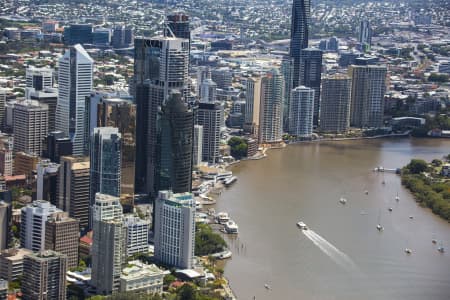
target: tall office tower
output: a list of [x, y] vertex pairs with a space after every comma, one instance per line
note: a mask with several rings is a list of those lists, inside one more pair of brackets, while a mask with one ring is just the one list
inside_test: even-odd
[[169, 95], [169, 90], [176, 89], [181, 90], [184, 97], [188, 94], [187, 84], [188, 80], [189, 48], [189, 41], [184, 39], [164, 37], [150, 39], [142, 38], [135, 39], [135, 48], [134, 81], [136, 89], [137, 121], [139, 125], [136, 138], [136, 145], [137, 149], [136, 158], [136, 186], [137, 192], [150, 194], [152, 198], [156, 196], [154, 193], [154, 187], [155, 183], [154, 179], [156, 163], [157, 125], [157, 117], [159, 108]]
[[371, 45], [372, 31], [371, 26], [369, 20], [362, 20], [361, 19], [358, 34], [359, 32], [358, 41], [362, 44], [366, 44], [370, 46]]
[[289, 133], [299, 138], [310, 138], [312, 134], [313, 126], [314, 100], [314, 96], [315, 92], [314, 89], [302, 86], [294, 88], [291, 92], [291, 101], [289, 113]]
[[36, 191], [36, 200], [44, 200], [48, 201], [55, 206], [58, 205], [57, 196], [57, 179], [60, 165], [52, 162], [49, 160], [45, 159], [40, 161], [37, 165]]
[[259, 128], [260, 114], [261, 92], [261, 77], [253, 77], [247, 79], [246, 103], [245, 114], [245, 119], [244, 130], [250, 133], [254, 136], [258, 136]]
[[90, 170], [90, 202], [91, 208], [95, 203], [96, 192], [110, 195], [120, 197], [121, 171], [121, 144], [122, 138], [117, 128], [111, 127], [100, 127], [95, 129], [91, 141]]
[[373, 127], [383, 127], [384, 102], [384, 96], [386, 89], [386, 84], [385, 84], [387, 69], [385, 66], [377, 66], [373, 65], [365, 66], [356, 66], [354, 65], [349, 68], [349, 74], [352, 78], [351, 106], [350, 115], [350, 125], [353, 126], [362, 128]]
[[115, 291], [119, 291], [121, 268], [126, 256], [126, 232], [124, 224], [122, 220], [122, 208], [118, 197], [97, 193], [93, 210], [93, 233], [92, 256], [92, 275], [91, 284], [96, 287], [97, 294], [110, 294]]
[[65, 27], [64, 30], [64, 44], [70, 46], [78, 44], [91, 44], [92, 42], [92, 38], [93, 28], [92, 24], [69, 24], [71, 25]]
[[36, 200], [21, 209], [21, 224], [20, 237], [21, 247], [29, 249], [33, 251], [39, 251], [44, 250], [45, 246], [45, 238], [46, 222], [48, 217], [52, 214], [58, 212], [62, 211], [49, 203], [49, 202], [41, 200]]
[[344, 132], [348, 129], [350, 117], [351, 83], [351, 78], [348, 76], [340, 74], [336, 74], [325, 78], [322, 81], [322, 93], [320, 116], [320, 127], [321, 131], [330, 132], [335, 132], [337, 133]]
[[212, 78], [211, 77], [211, 73], [209, 67], [205, 66], [199, 66], [197, 70], [197, 76], [196, 81], [197, 79], [197, 95], [200, 100], [202, 98], [201, 91], [201, 84], [202, 84], [204, 80]]
[[97, 115], [98, 117], [96, 127], [117, 127], [122, 137], [121, 158], [121, 195], [134, 195], [135, 173], [136, 134], [136, 105], [131, 102], [131, 101], [123, 99], [112, 99], [104, 98], [98, 105]]
[[111, 42], [111, 30], [108, 28], [95, 28], [93, 32], [92, 33], [92, 44], [102, 47], [109, 47], [109, 46]]
[[69, 213], [69, 216], [78, 220], [80, 224], [81, 229], [87, 228], [89, 217], [89, 202], [90, 180], [90, 166], [89, 157], [84, 157], [62, 156], [60, 162], [59, 173], [57, 179], [57, 207]]
[[26, 87], [28, 88], [32, 88], [36, 91], [42, 91], [46, 89], [47, 88], [52, 88], [53, 86], [53, 70], [49, 68], [37, 68], [33, 66], [31, 66], [26, 69]]
[[[167, 26], [170, 30], [177, 38], [181, 38], [190, 40], [190, 31], [189, 16], [184, 14], [180, 12], [172, 14], [171, 14], [167, 16]], [[166, 36], [170, 36], [170, 34], [166, 32]]]
[[274, 69], [261, 78], [261, 90], [259, 130], [259, 143], [267, 143], [280, 142], [282, 139], [282, 108], [284, 93], [284, 82], [283, 77], [277, 69]]
[[33, 153], [40, 156], [42, 152], [44, 139], [47, 135], [48, 131], [48, 106], [40, 103], [34, 100], [26, 100], [15, 104], [14, 109], [13, 129], [14, 131], [14, 151], [17, 152]]
[[314, 97], [315, 95], [314, 104], [314, 124], [317, 125], [319, 120], [320, 104], [320, 90], [321, 84], [322, 62], [322, 51], [314, 48], [307, 48], [301, 50], [300, 55], [300, 84], [307, 87], [315, 89]]
[[66, 137], [62, 131], [54, 131], [49, 133], [44, 142], [44, 147], [43, 156], [50, 159], [53, 162], [60, 163], [60, 156], [65, 156], [72, 155], [72, 143], [70, 138]]
[[28, 178], [29, 175], [31, 177], [34, 171], [36, 170], [37, 164], [41, 158], [36, 154], [21, 152], [17, 152], [15, 153], [14, 162], [14, 175], [21, 175], [25, 174]]
[[190, 192], [192, 183], [192, 162], [194, 117], [193, 110], [188, 107], [179, 91], [175, 90], [171, 92], [168, 100], [162, 106], [158, 121], [158, 141], [156, 149], [157, 155], [157, 159], [155, 179], [155, 194], [160, 190], [171, 190], [176, 193]]
[[310, 12], [310, 0], [294, 0], [292, 6], [291, 27], [290, 50], [290, 55], [293, 59], [292, 88], [294, 88], [300, 85], [300, 60], [301, 50], [308, 47], [309, 32], [310, 20], [311, 17]]
[[48, 300], [46, 299], [62, 300], [66, 300], [66, 273], [68, 268], [67, 263], [67, 256], [63, 254], [54, 251], [46, 250], [24, 256], [22, 285], [21, 290], [23, 295], [21, 299], [28, 300]]
[[203, 126], [201, 125], [194, 125], [193, 138], [193, 149], [192, 153], [193, 161], [193, 165], [194, 167], [199, 165], [202, 161], [202, 155], [203, 135]]
[[211, 72], [211, 77], [212, 81], [216, 83], [218, 88], [222, 89], [226, 89], [232, 86], [232, 74], [231, 70], [227, 67], [221, 67], [223, 68], [213, 69]]
[[3, 128], [6, 124], [5, 116], [6, 102], [6, 95], [7, 93], [5, 89], [0, 88], [0, 128]]
[[48, 105], [48, 131], [50, 132], [55, 130], [56, 111], [57, 103], [58, 96], [57, 89], [53, 88], [46, 88], [42, 91], [37, 91], [32, 88], [26, 88], [26, 96], [28, 99], [35, 100], [42, 104]]
[[13, 151], [9, 150], [11, 149], [0, 149], [0, 173], [4, 176], [12, 176], [13, 174]]
[[67, 268], [74, 268], [78, 266], [79, 229], [79, 221], [69, 217], [65, 211], [61, 213], [55, 213], [47, 219], [45, 234], [45, 250], [52, 250], [67, 256]]
[[284, 56], [282, 60], [281, 68], [281, 72], [283, 76], [284, 80], [284, 88], [283, 111], [283, 130], [287, 132], [289, 124], [289, 112], [290, 98], [292, 87], [293, 60], [292, 58], [288, 56]]
[[218, 162], [219, 158], [220, 134], [221, 123], [223, 117], [224, 109], [223, 105], [218, 102], [214, 103], [204, 103], [200, 102], [197, 107], [196, 120], [196, 124], [203, 126], [202, 162], [203, 161], [213, 164]]
[[2, 200], [0, 202], [0, 250], [3, 250], [9, 248], [10, 234], [11, 225], [12, 217], [12, 207], [10, 203], [7, 203]]
[[113, 48], [126, 48], [130, 47], [133, 43], [133, 29], [124, 25], [115, 25], [113, 29], [113, 33], [112, 36], [111, 41]]
[[194, 219], [195, 207], [195, 202], [191, 193], [186, 193], [174, 194], [170, 191], [160, 191], [155, 203], [155, 237], [154, 241], [155, 251], [155, 258], [164, 264], [179, 268], [188, 269], [192, 268], [195, 243], [195, 223]]
[[148, 238], [151, 224], [149, 220], [144, 220], [138, 217], [132, 215], [124, 216], [124, 224], [126, 228], [126, 250], [128, 258], [134, 254], [139, 253], [148, 253], [149, 247]]
[[86, 122], [85, 117], [85, 98], [90, 95], [93, 83], [93, 60], [81, 45], [77, 44], [66, 51], [64, 55], [59, 59], [58, 82], [58, 102], [56, 112], [56, 129], [64, 132], [66, 136], [70, 137], [73, 145], [73, 155], [82, 155], [84, 146], [84, 127]]
[[217, 99], [217, 84], [211, 79], [208, 78], [204, 80], [203, 81], [200, 86], [200, 96], [201, 94], [200, 100], [201, 102], [205, 102], [214, 103]]
[[339, 48], [339, 42], [337, 38], [337, 37], [333, 36], [335, 37], [331, 37], [328, 42], [327, 50], [334, 51], [332, 52], [337, 52]]

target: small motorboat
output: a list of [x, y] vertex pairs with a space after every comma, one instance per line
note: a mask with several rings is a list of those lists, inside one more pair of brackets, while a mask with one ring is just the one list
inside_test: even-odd
[[400, 196], [399, 198], [398, 193], [395, 198], [396, 201], [398, 202], [400, 200]]
[[411, 219], [415, 218], [411, 215], [410, 217], [409, 215], [409, 219]]
[[368, 195], [369, 191], [368, 193], [368, 190], [365, 190], [365, 194]]
[[411, 254], [412, 253], [411, 249], [407, 248], [405, 250], [406, 255], [407, 254]]
[[378, 231], [382, 231], [384, 229], [383, 226], [382, 226], [379, 224], [378, 223], [376, 227]]
[[445, 251], [445, 250], [443, 246], [441, 246], [437, 249], [440, 253], [444, 253]]
[[391, 212], [394, 210], [390, 207], [389, 209], [388, 207], [388, 211]]
[[266, 283], [265, 285], [264, 283], [264, 287], [268, 290], [271, 290], [271, 286], [270, 285]]
[[436, 239], [432, 239], [432, 243], [435, 244], [437, 243], [437, 240]]
[[303, 230], [308, 230], [308, 229], [307, 225], [303, 222], [299, 222], [297, 223], [297, 227], [298, 227]]
[[342, 197], [341, 197], [339, 201], [340, 203], [345, 205], [347, 201], [346, 198]]

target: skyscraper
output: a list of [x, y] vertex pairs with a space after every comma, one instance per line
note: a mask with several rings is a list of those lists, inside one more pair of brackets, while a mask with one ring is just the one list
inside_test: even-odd
[[95, 129], [91, 141], [90, 170], [90, 204], [92, 207], [95, 203], [95, 197], [96, 193], [101, 193], [110, 195], [120, 197], [121, 171], [121, 135], [115, 127], [100, 127]]
[[109, 294], [120, 289], [120, 277], [122, 266], [125, 260], [126, 254], [126, 235], [125, 226], [122, 220], [122, 208], [118, 197], [96, 193], [95, 203], [93, 207], [93, 233], [92, 256], [92, 275], [91, 284], [96, 287], [97, 294]]
[[[171, 14], [167, 16], [167, 26], [174, 35], [175, 37], [179, 38], [188, 39], [190, 42], [190, 29], [189, 16], [180, 12], [172, 14]], [[166, 36], [170, 36], [170, 34], [166, 32]]]
[[366, 44], [370, 47], [371, 44], [372, 32], [371, 26], [369, 20], [365, 19], [360, 21], [360, 24], [358, 34], [359, 32], [358, 41], [362, 44]]
[[378, 127], [383, 127], [384, 103], [384, 96], [386, 89], [386, 84], [385, 84], [387, 69], [385, 66], [368, 65], [369, 66], [358, 66], [352, 65], [349, 69], [349, 73], [352, 78], [351, 109], [350, 124], [352, 126], [363, 128]]
[[330, 132], [344, 132], [349, 128], [350, 112], [351, 88], [351, 78], [348, 76], [340, 74], [336, 74], [325, 78], [322, 81], [322, 94], [320, 116], [320, 127], [321, 131]]
[[48, 217], [52, 214], [58, 212], [62, 212], [53, 205], [46, 201], [41, 200], [37, 200], [32, 203], [26, 206], [21, 209], [21, 224], [20, 237], [21, 247], [29, 249], [33, 251], [40, 251], [45, 249], [45, 238], [46, 222]]
[[36, 199], [41, 200], [45, 200], [56, 206], [58, 204], [57, 199], [57, 178], [59, 171], [59, 164], [54, 163], [46, 159], [40, 161], [37, 165], [36, 192]]
[[56, 112], [56, 129], [61, 131], [72, 140], [73, 148], [73, 155], [83, 155], [84, 142], [85, 110], [85, 98], [90, 95], [93, 83], [93, 60], [81, 45], [77, 44], [66, 51], [64, 55], [59, 59], [58, 82], [58, 102]]
[[44, 139], [47, 135], [48, 131], [48, 106], [44, 104], [40, 104], [38, 101], [32, 100], [26, 100], [19, 103], [16, 103], [14, 107], [14, 119], [13, 123], [14, 131], [14, 151], [17, 152], [33, 153], [40, 156], [42, 153]]
[[175, 193], [190, 192], [192, 181], [192, 164], [193, 136], [194, 116], [193, 112], [183, 100], [180, 92], [175, 90], [171, 93], [167, 102], [163, 104], [158, 122], [157, 164], [155, 178], [155, 194], [160, 190], [171, 190]]
[[48, 300], [46, 299], [62, 300], [66, 300], [66, 283], [67, 261], [67, 256], [50, 250], [46, 250], [24, 256], [22, 285], [21, 290], [23, 294], [22, 299], [27, 300]]
[[64, 42], [66, 45], [87, 44], [91, 44], [92, 42], [92, 38], [93, 28], [92, 24], [69, 24], [71, 25], [65, 27], [64, 30]]
[[135, 39], [135, 48], [134, 81], [136, 93], [135, 97], [137, 106], [137, 124], [139, 124], [136, 139], [136, 146], [138, 150], [136, 154], [136, 186], [137, 192], [143, 192], [155, 197], [154, 191], [155, 181], [157, 130], [157, 117], [159, 108], [169, 96], [169, 90], [176, 89], [180, 90], [184, 97], [188, 94], [187, 84], [188, 80], [189, 48], [189, 40], [170, 37], [151, 38], [139, 38]]
[[52, 88], [53, 86], [53, 70], [49, 68], [37, 68], [33, 66], [31, 66], [26, 69], [26, 87], [29, 88], [34, 88], [35, 91], [42, 91], [46, 88]]
[[149, 220], [144, 220], [136, 216], [130, 215], [124, 216], [124, 222], [126, 229], [126, 252], [128, 257], [134, 254], [139, 253], [147, 253], [149, 249], [148, 239], [151, 224]]
[[289, 133], [299, 138], [310, 138], [312, 134], [313, 126], [314, 100], [314, 96], [315, 92], [314, 89], [303, 86], [295, 87], [291, 92], [291, 100], [289, 114]]
[[269, 143], [280, 142], [282, 139], [282, 107], [284, 96], [284, 82], [283, 77], [277, 69], [273, 69], [272, 71], [267, 72], [267, 74], [262, 77], [261, 84], [259, 124], [259, 143]]
[[198, 166], [202, 161], [202, 155], [203, 135], [203, 126], [201, 125], [194, 125], [193, 148], [192, 157], [193, 155], [193, 166]]
[[261, 77], [252, 77], [247, 79], [246, 97], [245, 120], [244, 129], [256, 137], [259, 131], [260, 113], [261, 91]]
[[322, 61], [322, 51], [318, 49], [312, 48], [301, 49], [300, 56], [300, 84], [307, 87], [314, 89], [314, 124], [318, 125], [320, 106], [320, 91], [321, 83]]
[[38, 91], [32, 88], [26, 88], [26, 94], [29, 99], [38, 101], [40, 104], [44, 104], [48, 106], [48, 132], [51, 132], [55, 130], [56, 111], [57, 103], [58, 96], [57, 89], [53, 88], [46, 88], [42, 91]]
[[191, 193], [186, 193], [174, 194], [170, 191], [160, 191], [155, 203], [155, 243], [155, 258], [165, 264], [179, 268], [187, 269], [192, 268], [195, 243], [195, 223], [194, 218], [195, 206], [195, 202]]
[[293, 59], [292, 88], [294, 88], [300, 85], [300, 54], [301, 50], [308, 47], [309, 32], [310, 20], [310, 0], [294, 0], [292, 5], [291, 28], [290, 51], [290, 55]]
[[98, 118], [96, 126], [99, 127], [116, 127], [121, 135], [122, 136], [121, 157], [121, 195], [134, 195], [135, 173], [136, 138], [136, 105], [129, 100], [113, 98], [103, 98], [98, 105], [97, 114]]
[[11, 225], [12, 217], [12, 207], [10, 203], [6, 203], [5, 201], [1, 200], [0, 203], [0, 251], [9, 248], [10, 234]]
[[200, 85], [200, 96], [201, 94], [200, 101], [203, 102], [208, 102], [213, 103], [216, 101], [217, 97], [217, 84], [209, 78], [207, 78], [203, 80], [203, 81]]
[[288, 130], [289, 122], [289, 112], [290, 98], [292, 87], [293, 60], [292, 58], [288, 56], [284, 56], [282, 60], [281, 68], [281, 72], [283, 76], [284, 80], [284, 88], [283, 111], [283, 130], [286, 131]]
[[60, 163], [60, 156], [65, 156], [72, 155], [72, 143], [70, 138], [66, 137], [62, 131], [54, 131], [49, 133], [44, 142], [44, 147], [43, 156], [50, 159], [53, 162]]
[[45, 238], [45, 250], [52, 250], [67, 256], [67, 268], [74, 268], [78, 266], [78, 257], [79, 235], [79, 221], [69, 217], [65, 211], [60, 213], [56, 213], [49, 217], [46, 223]]
[[57, 207], [69, 213], [69, 216], [78, 220], [80, 224], [81, 229], [87, 228], [89, 216], [89, 207], [90, 200], [89, 196], [90, 186], [90, 166], [89, 157], [84, 157], [62, 156], [60, 162], [59, 173], [57, 179], [57, 199], [58, 203]]
[[202, 156], [202, 160], [209, 163], [213, 164], [218, 162], [219, 157], [220, 135], [220, 131], [224, 108], [223, 105], [218, 102], [212, 103], [206, 103], [200, 102], [197, 107], [196, 120], [196, 124], [203, 126], [203, 135]]

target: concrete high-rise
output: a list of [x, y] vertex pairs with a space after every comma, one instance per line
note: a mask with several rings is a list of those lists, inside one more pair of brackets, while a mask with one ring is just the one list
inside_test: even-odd
[[96, 289], [97, 294], [110, 294], [120, 289], [120, 277], [121, 271], [126, 255], [126, 229], [122, 219], [122, 208], [118, 197], [97, 193], [93, 210], [93, 233], [92, 256], [92, 276], [91, 283]]
[[195, 202], [191, 193], [174, 194], [170, 191], [160, 191], [155, 203], [155, 215], [156, 219], [155, 224], [155, 258], [165, 264], [179, 268], [187, 269], [192, 268], [195, 243], [195, 223], [194, 218], [195, 206]]
[[135, 96], [137, 108], [137, 124], [139, 124], [136, 135], [136, 188], [137, 192], [149, 193], [151, 197], [155, 197], [154, 191], [155, 181], [157, 130], [157, 121], [158, 111], [163, 102], [168, 98], [170, 89], [179, 89], [184, 97], [188, 94], [189, 40], [185, 39], [169, 37], [160, 37], [158, 38], [135, 38], [134, 84], [136, 92]]
[[67, 263], [67, 256], [51, 250], [46, 250], [24, 256], [23, 267], [23, 274], [21, 290], [23, 295], [21, 299], [28, 300], [48, 300], [46, 299], [62, 300], [66, 300], [66, 273], [68, 268]]
[[288, 56], [284, 56], [282, 60], [281, 68], [281, 72], [283, 76], [284, 80], [284, 90], [283, 113], [283, 130], [286, 131], [288, 130], [289, 122], [289, 112], [290, 98], [292, 87], [293, 81], [292, 83], [293, 64], [293, 60], [292, 58]]
[[49, 216], [54, 213], [61, 212], [58, 208], [46, 201], [41, 200], [37, 200], [32, 203], [26, 206], [21, 209], [21, 224], [20, 237], [21, 247], [29, 249], [33, 251], [40, 251], [45, 249], [45, 240], [46, 222]]
[[121, 195], [134, 195], [135, 173], [136, 136], [136, 105], [129, 100], [113, 98], [103, 98], [98, 105], [97, 116], [98, 116], [97, 127], [116, 127], [121, 135], [122, 136], [121, 157]]
[[386, 89], [386, 78], [387, 68], [384, 66], [368, 65], [370, 66], [358, 66], [352, 65], [349, 69], [349, 74], [352, 79], [351, 106], [350, 115], [350, 125], [353, 126], [363, 128], [375, 128], [383, 126], [384, 104], [384, 96]]
[[201, 94], [200, 100], [201, 102], [205, 102], [214, 103], [217, 99], [217, 84], [209, 78], [206, 78], [200, 85], [200, 96]]
[[261, 77], [252, 77], [247, 79], [246, 92], [246, 97], [245, 120], [244, 129], [256, 137], [258, 136], [259, 129], [260, 113], [261, 91]]
[[319, 121], [320, 103], [321, 74], [322, 72], [322, 51], [318, 49], [312, 48], [301, 49], [300, 56], [300, 85], [302, 85], [314, 89], [315, 93], [314, 104], [314, 124], [317, 125]]
[[72, 143], [70, 138], [66, 137], [62, 131], [54, 131], [49, 133], [45, 140], [44, 145], [43, 157], [49, 158], [53, 162], [60, 163], [60, 156], [67, 156], [72, 155]]
[[[186, 39], [190, 41], [191, 37], [190, 36], [190, 27], [189, 16], [185, 14], [181, 13], [175, 13], [167, 16], [167, 19], [166, 24], [168, 28], [173, 33], [175, 37], [180, 38]], [[170, 36], [170, 34], [166, 28], [166, 36]]]
[[312, 134], [313, 126], [314, 100], [315, 90], [304, 86], [300, 86], [295, 88], [291, 92], [290, 102], [289, 119], [289, 133], [294, 136], [298, 138], [310, 138]]
[[293, 59], [292, 86], [294, 88], [300, 85], [300, 56], [301, 50], [308, 47], [309, 31], [310, 22], [311, 17], [310, 8], [311, 5], [310, 0], [294, 0], [292, 6], [291, 27], [290, 50], [290, 55]]
[[108, 195], [120, 197], [121, 192], [121, 144], [122, 138], [117, 128], [111, 127], [100, 127], [95, 128], [91, 140], [90, 171], [90, 204], [92, 207], [95, 203], [95, 198], [97, 193], [108, 194]]
[[11, 225], [12, 219], [12, 208], [11, 204], [1, 200], [0, 203], [0, 251], [9, 248], [10, 234]]
[[52, 250], [67, 256], [67, 268], [74, 268], [78, 266], [79, 229], [79, 221], [69, 217], [65, 211], [61, 213], [55, 213], [47, 219], [45, 234], [45, 250]]
[[48, 133], [48, 106], [44, 104], [40, 104], [38, 101], [32, 100], [26, 100], [15, 104], [14, 109], [14, 118], [13, 122], [14, 134], [14, 151], [17, 152], [33, 153], [40, 156], [42, 154], [43, 146], [43, 142]]
[[124, 222], [126, 229], [126, 252], [128, 257], [134, 254], [139, 253], [147, 253], [149, 249], [149, 245], [148, 240], [150, 228], [151, 224], [149, 220], [144, 220], [136, 216], [130, 215], [124, 216]]
[[213, 164], [218, 162], [219, 158], [220, 134], [221, 123], [223, 117], [224, 109], [223, 105], [218, 102], [214, 103], [204, 103], [200, 102], [197, 107], [196, 120], [196, 124], [203, 126], [202, 160], [209, 163]]
[[53, 86], [53, 70], [49, 68], [37, 68], [33, 66], [31, 66], [26, 69], [26, 87], [29, 88], [34, 88], [35, 91], [42, 91], [46, 89], [44, 88], [52, 88]]
[[1, 88], [0, 89], [0, 128], [3, 128], [6, 124], [5, 116], [6, 104], [6, 96], [7, 92], [5, 89]]
[[36, 199], [49, 201], [52, 205], [58, 205], [57, 196], [57, 179], [59, 172], [59, 164], [54, 163], [46, 159], [39, 161], [36, 168], [37, 169], [36, 188]]
[[69, 48], [59, 60], [58, 79], [58, 102], [56, 110], [56, 129], [61, 131], [72, 140], [73, 147], [73, 155], [83, 155], [85, 140], [85, 98], [90, 95], [93, 85], [93, 60], [81, 45], [78, 44]]
[[78, 220], [80, 224], [81, 229], [87, 228], [89, 217], [89, 211], [90, 171], [90, 166], [89, 157], [84, 157], [62, 156], [60, 162], [60, 166], [57, 181], [57, 199], [58, 203], [57, 207], [69, 213], [69, 216]]
[[202, 161], [202, 155], [203, 135], [203, 126], [201, 125], [194, 125], [194, 129], [193, 134], [194, 134], [193, 139], [193, 154], [192, 152], [193, 160], [193, 165], [194, 167], [199, 165]]
[[267, 143], [282, 142], [282, 116], [284, 93], [284, 80], [282, 75], [276, 68], [264, 75], [261, 80], [260, 108], [259, 119], [259, 131], [258, 135], [259, 139], [259, 143]]
[[29, 99], [38, 101], [40, 104], [44, 104], [48, 106], [48, 131], [51, 132], [55, 130], [56, 111], [57, 103], [58, 96], [57, 89], [53, 88], [46, 88], [42, 91], [38, 91], [32, 88], [27, 88], [26, 91], [27, 96]]
[[358, 41], [362, 44], [366, 44], [369, 46], [371, 45], [372, 33], [371, 25], [370, 24], [369, 20], [365, 19], [360, 21], [360, 24], [358, 32]]
[[167, 102], [162, 105], [161, 113], [159, 114], [158, 127], [157, 161], [155, 179], [155, 194], [160, 190], [171, 190], [175, 193], [190, 192], [192, 183], [192, 163], [194, 114], [193, 111], [184, 100], [180, 92], [175, 90], [171, 93]]
[[351, 91], [351, 79], [349, 76], [341, 74], [337, 74], [324, 78], [322, 81], [322, 85], [320, 119], [320, 131], [333, 132], [337, 133], [344, 132], [348, 129], [349, 125], [350, 117]]

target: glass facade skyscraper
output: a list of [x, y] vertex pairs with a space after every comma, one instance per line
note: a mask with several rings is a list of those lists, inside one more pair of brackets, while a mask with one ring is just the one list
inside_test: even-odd
[[294, 59], [293, 66], [293, 70], [292, 79], [293, 83], [292, 88], [299, 86], [300, 54], [301, 50], [308, 47], [309, 30], [310, 20], [310, 7], [311, 5], [310, 0], [294, 0], [292, 6], [291, 27], [290, 56]]

